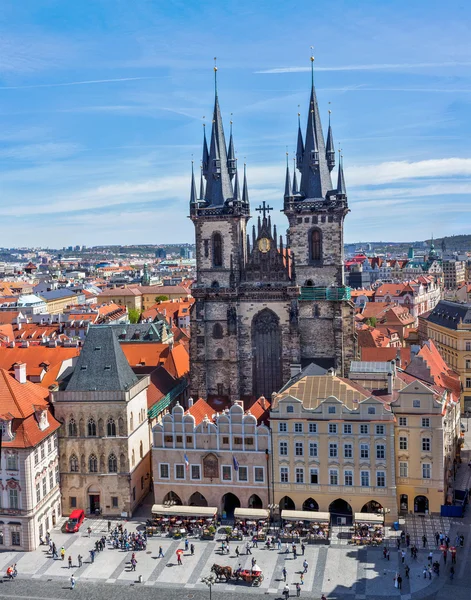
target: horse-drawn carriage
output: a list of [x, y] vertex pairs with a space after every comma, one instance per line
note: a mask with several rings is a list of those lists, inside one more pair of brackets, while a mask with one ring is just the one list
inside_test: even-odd
[[250, 569], [238, 569], [234, 571], [230, 566], [222, 566], [215, 564], [211, 568], [211, 572], [215, 573], [217, 582], [223, 579], [227, 582], [233, 578], [237, 581], [241, 580], [253, 586], [260, 586], [264, 578], [262, 571], [256, 564]]

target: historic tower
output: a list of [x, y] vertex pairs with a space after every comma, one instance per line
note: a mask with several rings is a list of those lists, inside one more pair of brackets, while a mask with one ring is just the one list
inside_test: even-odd
[[230, 144], [226, 146], [216, 84], [215, 99], [209, 150], [204, 132], [201, 180], [198, 194], [193, 168], [191, 178], [190, 217], [195, 225], [197, 270], [192, 292], [196, 300], [192, 310], [190, 348], [191, 370], [191, 394], [195, 397], [225, 397], [231, 400], [248, 399], [263, 395], [268, 398], [290, 379], [294, 366], [314, 362], [326, 367], [335, 367], [342, 375], [353, 354], [353, 306], [348, 302], [349, 290], [343, 285], [343, 220], [348, 211], [343, 171], [340, 164], [337, 189], [332, 190], [330, 172], [336, 163], [330, 124], [326, 149], [324, 142], [315, 92], [313, 84], [305, 141], [299, 127], [296, 165], [301, 174], [301, 182], [298, 190], [296, 171], [292, 182], [287, 164], [284, 207], [289, 224], [287, 241], [277, 236], [276, 227], [271, 225], [270, 208], [264, 201], [258, 208], [257, 223], [247, 232], [247, 222], [251, 218], [245, 164], [242, 190], [240, 190], [231, 123]]

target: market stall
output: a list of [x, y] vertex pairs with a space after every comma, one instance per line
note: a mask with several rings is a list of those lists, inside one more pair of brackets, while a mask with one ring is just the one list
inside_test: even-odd
[[265, 541], [269, 527], [269, 520], [270, 514], [269, 509], [241, 508], [235, 508], [234, 515], [235, 522], [230, 534], [231, 539], [240, 540], [245, 536], [256, 537], [260, 541]]
[[376, 513], [354, 513], [354, 521], [352, 529], [352, 535], [351, 542], [356, 545], [378, 545], [382, 543], [384, 536], [384, 516]]
[[189, 536], [198, 537], [213, 538], [216, 530], [217, 512], [217, 507], [205, 507], [174, 505], [170, 506], [158, 504], [152, 506], [152, 519], [147, 528], [148, 536], [161, 535], [173, 537], [176, 539]]
[[302, 511], [284, 510], [281, 512], [282, 526], [281, 536], [285, 540], [297, 540], [304, 539], [309, 543], [328, 543], [330, 535], [330, 512]]

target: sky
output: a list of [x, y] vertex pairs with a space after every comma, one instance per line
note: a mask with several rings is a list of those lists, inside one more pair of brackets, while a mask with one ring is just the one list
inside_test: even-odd
[[325, 136], [330, 108], [335, 145], [342, 150], [350, 210], [345, 222], [345, 240], [408, 241], [471, 232], [471, 46], [469, 39], [471, 4], [462, 0], [315, 0], [291, 2], [240, 0], [236, 2], [181, 0], [1, 0], [0, 21], [0, 246], [59, 247], [78, 244], [184, 243], [194, 241], [193, 224], [188, 220], [191, 160], [199, 171], [204, 117], [210, 126], [214, 97], [214, 56], [218, 65], [218, 91], [227, 137], [231, 118], [239, 167], [246, 161], [252, 211], [263, 199], [271, 203], [280, 232], [288, 225], [282, 209], [286, 152], [294, 157], [298, 110], [305, 128], [309, 100], [311, 51], [315, 57], [315, 81]]

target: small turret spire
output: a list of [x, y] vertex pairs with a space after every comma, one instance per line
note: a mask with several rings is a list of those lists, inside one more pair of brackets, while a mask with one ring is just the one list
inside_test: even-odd
[[345, 182], [343, 168], [343, 158], [341, 154], [341, 150], [339, 150], [339, 166], [338, 170], [337, 191], [337, 197], [346, 198], [347, 195]]
[[304, 147], [303, 138], [301, 130], [300, 116], [300, 112], [298, 110], [298, 135], [297, 139], [296, 162], [296, 166], [298, 170], [302, 170], [303, 163]]
[[201, 164], [200, 186], [200, 191], [199, 198], [202, 202], [204, 200], [205, 194], [205, 190], [203, 174], [203, 168]]
[[228, 156], [228, 169], [231, 179], [233, 178], [236, 172], [236, 160], [233, 139], [232, 127], [233, 123], [232, 118], [232, 114], [231, 112], [230, 131], [230, 137], [227, 156]]
[[293, 158], [293, 177], [292, 194], [294, 195], [298, 193], [298, 185], [296, 171], [296, 160], [297, 159]]
[[190, 204], [196, 204], [198, 199], [197, 198], [197, 193], [195, 181], [194, 172], [193, 162], [192, 160], [191, 167], [191, 183], [190, 200]]
[[253, 250], [255, 248], [256, 240], [256, 231], [255, 224], [253, 224], [252, 229], [252, 246]]
[[327, 139], [326, 146], [326, 155], [327, 165], [330, 172], [332, 171], [335, 165], [335, 150], [332, 131], [331, 124], [331, 111], [330, 108], [328, 112], [329, 114], [329, 122]]
[[248, 188], [247, 183], [246, 164], [244, 161], [244, 178], [243, 182], [242, 199], [242, 203], [248, 205], [249, 203]]
[[274, 224], [273, 229], [273, 237], [275, 249], [277, 248], [277, 229], [276, 224]]
[[203, 121], [203, 130], [204, 134], [203, 139], [203, 153], [202, 164], [203, 174], [206, 178], [208, 175], [209, 152], [208, 149], [206, 135], [206, 125]]
[[284, 198], [288, 198], [292, 197], [291, 180], [289, 168], [289, 154], [290, 153], [286, 152], [286, 170], [285, 185], [285, 189]]
[[236, 162], [235, 174], [234, 185], [234, 200], [238, 201], [239, 199], [240, 201], [240, 191], [238, 175], [237, 164]]

